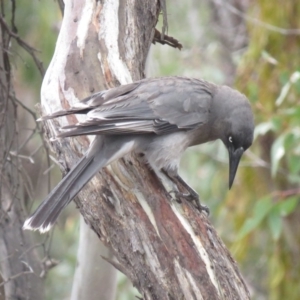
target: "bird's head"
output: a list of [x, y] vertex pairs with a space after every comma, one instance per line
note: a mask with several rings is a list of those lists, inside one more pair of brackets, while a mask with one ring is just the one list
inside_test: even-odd
[[219, 107], [217, 115], [218, 120], [217, 125], [219, 137], [223, 142], [227, 149], [229, 154], [229, 189], [231, 188], [237, 171], [240, 160], [243, 154], [251, 145], [253, 141], [254, 123], [252, 110], [248, 99], [242, 94], [230, 88], [223, 86], [220, 90], [217, 96], [218, 104]]
[[253, 139], [253, 129], [254, 131], [253, 119], [252, 121], [245, 119], [239, 118], [239, 116], [236, 116], [236, 119], [232, 121], [231, 126], [228, 126], [228, 129], [222, 140], [226, 147], [228, 151], [229, 155], [229, 190], [234, 182], [234, 180], [240, 160], [244, 152], [251, 146]]

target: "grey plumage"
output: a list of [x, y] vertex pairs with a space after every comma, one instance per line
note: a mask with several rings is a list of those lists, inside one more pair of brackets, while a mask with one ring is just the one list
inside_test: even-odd
[[61, 128], [58, 137], [68, 137], [92, 134], [96, 136], [88, 151], [72, 170], [67, 174], [54, 190], [50, 193], [37, 210], [24, 224], [25, 229], [39, 230], [43, 232], [49, 230], [56, 220], [61, 211], [77, 194], [90, 179], [104, 166], [132, 151], [142, 152], [152, 167], [157, 170], [163, 169], [170, 177], [178, 176], [177, 172], [180, 157], [187, 147], [218, 139], [222, 140], [229, 152], [230, 164], [230, 171], [229, 188], [232, 184], [240, 158], [245, 150], [252, 144], [254, 127], [252, 110], [246, 97], [237, 91], [225, 86], [218, 86], [203, 80], [177, 77], [146, 79], [130, 84], [97, 93], [78, 103], [66, 111], [60, 111], [43, 117], [42, 121], [70, 114], [87, 114], [87, 119], [83, 122]]

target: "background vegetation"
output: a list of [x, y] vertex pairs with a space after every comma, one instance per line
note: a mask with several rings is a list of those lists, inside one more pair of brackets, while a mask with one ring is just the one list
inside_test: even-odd
[[[282, 1], [278, 0], [233, 1], [195, 0], [167, 2], [169, 27], [168, 35], [175, 37], [184, 45], [182, 51], [160, 45], [153, 45], [149, 58], [147, 70], [148, 76], [180, 75], [202, 78], [218, 83], [232, 84], [248, 96], [253, 106], [256, 121], [255, 142], [242, 162], [233, 189], [228, 191], [228, 159], [224, 146], [217, 142], [187, 151], [182, 161], [182, 174], [200, 193], [202, 201], [210, 207], [212, 222], [241, 268], [254, 299], [300, 299], [300, 219], [299, 215], [300, 147], [300, 2], [295, 0]], [[46, 253], [60, 262], [47, 276], [47, 299], [68, 299], [76, 262], [77, 239], [79, 230], [78, 213], [71, 206], [63, 215], [58, 226], [49, 236], [35, 237], [47, 246], [41, 248], [41, 253]], [[19, 36], [40, 51], [37, 55], [47, 69], [53, 53], [61, 19], [58, 3], [52, 1], [18, 1], [15, 20]], [[12, 57], [16, 95], [22, 102], [33, 110], [39, 99], [39, 93], [42, 77], [31, 57], [17, 46], [13, 45]], [[47, 186], [45, 156], [41, 153], [35, 157], [35, 168], [28, 162], [23, 163], [31, 182], [28, 186], [32, 199], [39, 203], [49, 190]], [[134, 299], [131, 284], [127, 282], [124, 276], [120, 275], [118, 299]], [[20, 108], [19, 115], [21, 128], [33, 126], [25, 111]], [[43, 145], [36, 132], [26, 151], [31, 152], [35, 145]], [[58, 169], [51, 170], [52, 186], [61, 179]], [[222, 13], [225, 18], [232, 26], [225, 27]], [[35, 130], [31, 128], [24, 136], [28, 136]]]

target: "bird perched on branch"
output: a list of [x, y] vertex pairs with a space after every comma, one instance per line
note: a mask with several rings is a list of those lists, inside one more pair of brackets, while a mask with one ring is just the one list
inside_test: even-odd
[[[232, 186], [241, 156], [252, 143], [253, 139], [254, 123], [250, 103], [244, 95], [229, 87], [216, 85], [203, 80], [178, 77], [166, 77], [162, 78], [150, 78], [96, 93], [71, 107], [67, 110], [59, 111], [41, 118], [41, 120], [47, 120], [71, 114], [87, 114], [87, 120], [61, 128], [58, 137], [62, 138], [83, 135], [97, 135], [87, 152], [70, 172], [65, 176], [24, 224], [24, 229], [38, 230], [42, 232], [48, 231], [55, 222], [62, 209], [71, 201], [92, 177], [102, 168], [132, 151], [143, 154], [153, 169], [163, 171], [166, 176], [182, 184], [187, 190], [187, 195], [198, 196], [177, 174], [180, 157], [186, 148], [211, 141], [221, 139], [229, 152], [229, 189]], [[204, 208], [198, 203], [200, 209]]]

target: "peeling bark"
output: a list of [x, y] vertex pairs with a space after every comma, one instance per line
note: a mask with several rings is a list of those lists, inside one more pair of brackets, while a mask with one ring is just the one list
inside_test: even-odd
[[[145, 299], [249, 299], [249, 293], [234, 261], [214, 230], [206, 216], [195, 209], [189, 202], [177, 203], [166, 190], [163, 184], [147, 166], [141, 157], [131, 155], [107, 167], [88, 184], [75, 201], [85, 221], [96, 233], [101, 241], [113, 251], [116, 261], [108, 260], [117, 268], [126, 274], [138, 289]], [[160, 2], [152, 0], [142, 1], [137, 0], [107, 1], [66, 1], [64, 19], [53, 59], [44, 80], [42, 90], [42, 107], [45, 114], [69, 107], [73, 103], [99, 90], [143, 78], [146, 58], [154, 35], [154, 31], [160, 9]], [[62, 164], [63, 171], [71, 168], [88, 146], [90, 141], [87, 136], [53, 141], [52, 146]], [[68, 116], [56, 120], [44, 122], [47, 138], [54, 137], [57, 127], [78, 122], [82, 116]]]

